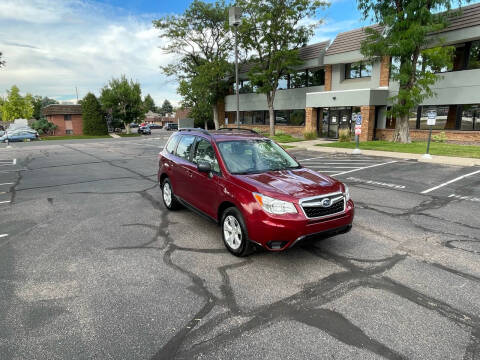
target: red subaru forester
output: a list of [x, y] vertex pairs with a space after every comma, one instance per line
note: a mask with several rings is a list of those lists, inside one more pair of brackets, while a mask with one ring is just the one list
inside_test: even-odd
[[213, 131], [198, 129], [183, 129], [172, 135], [159, 155], [158, 180], [162, 190], [164, 204], [171, 211], [183, 205], [211, 219], [220, 224], [225, 245], [230, 252], [238, 256], [247, 256], [255, 244], [272, 251], [280, 251], [291, 247], [298, 242], [308, 238], [323, 237], [347, 232], [351, 229], [354, 216], [354, 205], [346, 185], [330, 177], [303, 167], [281, 147], [271, 140], [251, 130], [230, 128]]

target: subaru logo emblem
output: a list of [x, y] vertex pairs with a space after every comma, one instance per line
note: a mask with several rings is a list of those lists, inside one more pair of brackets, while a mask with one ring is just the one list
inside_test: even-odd
[[321, 203], [323, 207], [327, 207], [331, 206], [331, 200], [328, 198], [324, 199], [323, 199]]

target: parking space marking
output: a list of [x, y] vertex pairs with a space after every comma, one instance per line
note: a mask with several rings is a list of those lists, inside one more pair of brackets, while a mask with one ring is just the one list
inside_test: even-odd
[[466, 200], [474, 202], [480, 202], [480, 198], [468, 196], [463, 196], [456, 194], [452, 194], [447, 197], [451, 198], [453, 197], [460, 200]]
[[366, 184], [383, 186], [391, 188], [400, 189], [405, 189], [406, 187], [405, 185], [401, 185], [388, 183], [370, 180], [363, 179], [354, 177], [349, 177], [345, 180], [350, 180], [350, 181], [358, 183], [362, 183]]
[[12, 201], [8, 200], [6, 201], [0, 201], [0, 204], [9, 203]]
[[0, 238], [6, 237], [9, 235], [7, 234], [0, 234]]
[[451, 180], [446, 182], [439, 185], [423, 191], [420, 193], [425, 194], [435, 190], [450, 184], [454, 182], [458, 181], [470, 176], [480, 173], [480, 169], [476, 171], [463, 175]]
[[368, 166], [358, 168], [351, 170], [338, 173], [331, 175], [333, 176], [337, 176], [346, 174], [358, 171], [375, 167], [382, 166], [398, 162], [397, 160], [393, 160], [388, 162], [376, 164]]
[[299, 161], [307, 161], [319, 159], [323, 158], [325, 157], [313, 157], [315, 158], [300, 159], [297, 160]]
[[9, 183], [0, 183], [0, 186], [7, 185], [12, 185], [15, 183], [11, 182]]

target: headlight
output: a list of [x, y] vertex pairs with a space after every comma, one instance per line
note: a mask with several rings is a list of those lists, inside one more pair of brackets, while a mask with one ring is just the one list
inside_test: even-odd
[[345, 201], [348, 201], [350, 198], [350, 194], [348, 186], [346, 184], [342, 184], [344, 185], [344, 189], [346, 189], [344, 191]]
[[293, 203], [288, 202], [276, 199], [257, 193], [252, 193], [257, 201], [262, 207], [266, 212], [273, 214], [278, 214], [297, 213], [296, 208]]

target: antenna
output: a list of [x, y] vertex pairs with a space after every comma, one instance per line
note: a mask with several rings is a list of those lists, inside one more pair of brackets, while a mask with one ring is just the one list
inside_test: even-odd
[[78, 90], [76, 85], [75, 84], [76, 94], [77, 100], [77, 105], [79, 100], [78, 99]]

